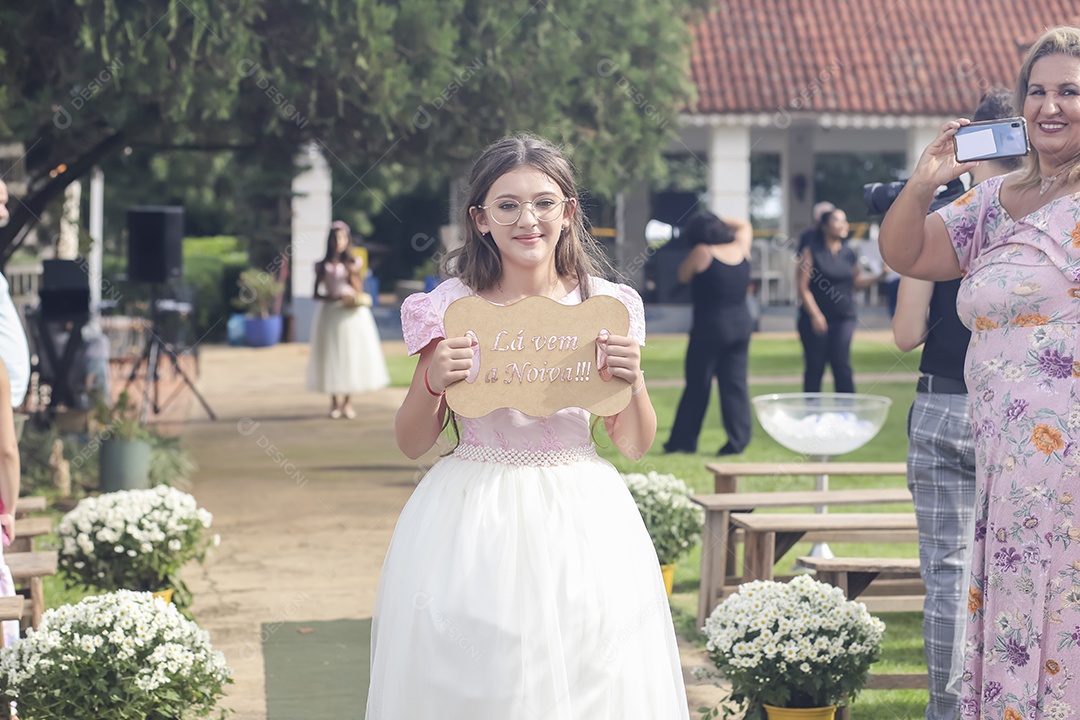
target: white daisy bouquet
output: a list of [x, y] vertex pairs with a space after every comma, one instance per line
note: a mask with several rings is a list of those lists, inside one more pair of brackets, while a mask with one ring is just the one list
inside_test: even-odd
[[70, 720], [74, 718], [109, 718], [113, 720], [171, 720], [208, 717], [223, 694], [223, 686], [231, 681], [223, 654], [212, 649], [207, 632], [183, 616], [177, 608], [147, 593], [124, 591], [88, 597], [78, 603], [46, 611], [38, 629], [29, 631], [26, 638], [0, 652], [0, 699], [17, 702], [21, 720]]
[[[746, 719], [760, 717], [761, 704], [787, 708], [825, 707], [849, 702], [867, 683], [870, 666], [879, 658], [885, 624], [869, 614], [863, 603], [847, 600], [841, 590], [803, 575], [788, 582], [758, 581], [743, 584], [738, 591], [719, 604], [706, 621], [707, 648], [717, 667], [731, 684], [733, 702], [747, 711]], [[714, 717], [722, 711], [713, 708], [705, 717]], [[724, 714], [735, 714], [730, 705]]]
[[178, 575], [181, 567], [192, 560], [203, 561], [207, 550], [219, 540], [207, 532], [212, 520], [212, 514], [198, 506], [191, 495], [166, 485], [150, 489], [121, 491], [84, 499], [62, 519], [57, 532], [60, 540], [59, 565], [68, 587], [82, 586], [108, 591], [123, 589], [146, 591], [174, 590], [173, 600], [182, 608], [190, 603], [190, 593]]
[[704, 520], [704, 510], [690, 500], [691, 491], [682, 480], [671, 474], [660, 474], [652, 471], [647, 474], [634, 473], [621, 475], [634, 499], [655, 547], [660, 564], [665, 565], [673, 563], [700, 539]]

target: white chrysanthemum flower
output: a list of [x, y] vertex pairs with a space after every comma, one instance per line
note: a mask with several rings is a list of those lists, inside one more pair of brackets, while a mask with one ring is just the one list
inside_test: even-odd
[[825, 705], [864, 686], [870, 665], [880, 653], [885, 624], [870, 615], [863, 604], [846, 600], [841, 590], [800, 575], [789, 583], [755, 581], [742, 585], [739, 591], [719, 604], [708, 617], [704, 628], [708, 650], [719, 670], [731, 683], [735, 692], [767, 703], [769, 688], [783, 687], [807, 693]]
[[65, 574], [84, 584], [109, 590], [125, 587], [153, 587], [174, 568], [193, 560], [202, 560], [214, 541], [206, 531], [212, 521], [212, 515], [199, 507], [191, 495], [166, 485], [150, 489], [118, 492], [85, 499], [62, 519], [57, 531], [60, 541], [60, 566]]

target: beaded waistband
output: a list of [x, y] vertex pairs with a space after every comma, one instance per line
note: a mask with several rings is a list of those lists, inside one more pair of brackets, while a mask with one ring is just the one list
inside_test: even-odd
[[454, 451], [453, 456], [462, 460], [524, 466], [551, 466], [566, 465], [581, 461], [593, 459], [598, 456], [593, 445], [588, 445], [549, 451], [512, 450], [480, 445], [460, 444]]

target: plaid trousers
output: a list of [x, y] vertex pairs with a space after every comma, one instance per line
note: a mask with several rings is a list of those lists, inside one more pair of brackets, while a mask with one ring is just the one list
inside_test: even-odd
[[919, 533], [920, 570], [927, 589], [924, 607], [924, 631], [925, 653], [929, 676], [930, 701], [926, 711], [926, 720], [956, 720], [959, 716], [958, 682], [950, 692], [950, 681], [962, 671], [962, 649], [965, 641], [967, 588], [974, 529], [976, 475], [974, 443], [968, 395], [919, 392], [908, 416], [908, 485], [913, 495]]

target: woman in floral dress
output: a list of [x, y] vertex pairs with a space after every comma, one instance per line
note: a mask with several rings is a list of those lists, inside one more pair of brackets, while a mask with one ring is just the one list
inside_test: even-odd
[[964, 276], [957, 302], [959, 315], [972, 332], [966, 371], [976, 443], [977, 503], [965, 659], [960, 688], [962, 717], [990, 720], [1080, 719], [1080, 497], [1080, 391], [1080, 121], [1080, 28], [1057, 28], [1046, 33], [1029, 51], [1017, 79], [1016, 102], [1027, 121], [1032, 151], [1019, 172], [985, 181], [948, 207], [926, 217], [936, 187], [975, 167], [955, 161], [953, 135], [967, 120], [950, 121], [924, 152], [908, 184], [884, 220], [879, 240], [887, 262], [901, 273], [934, 281]]

